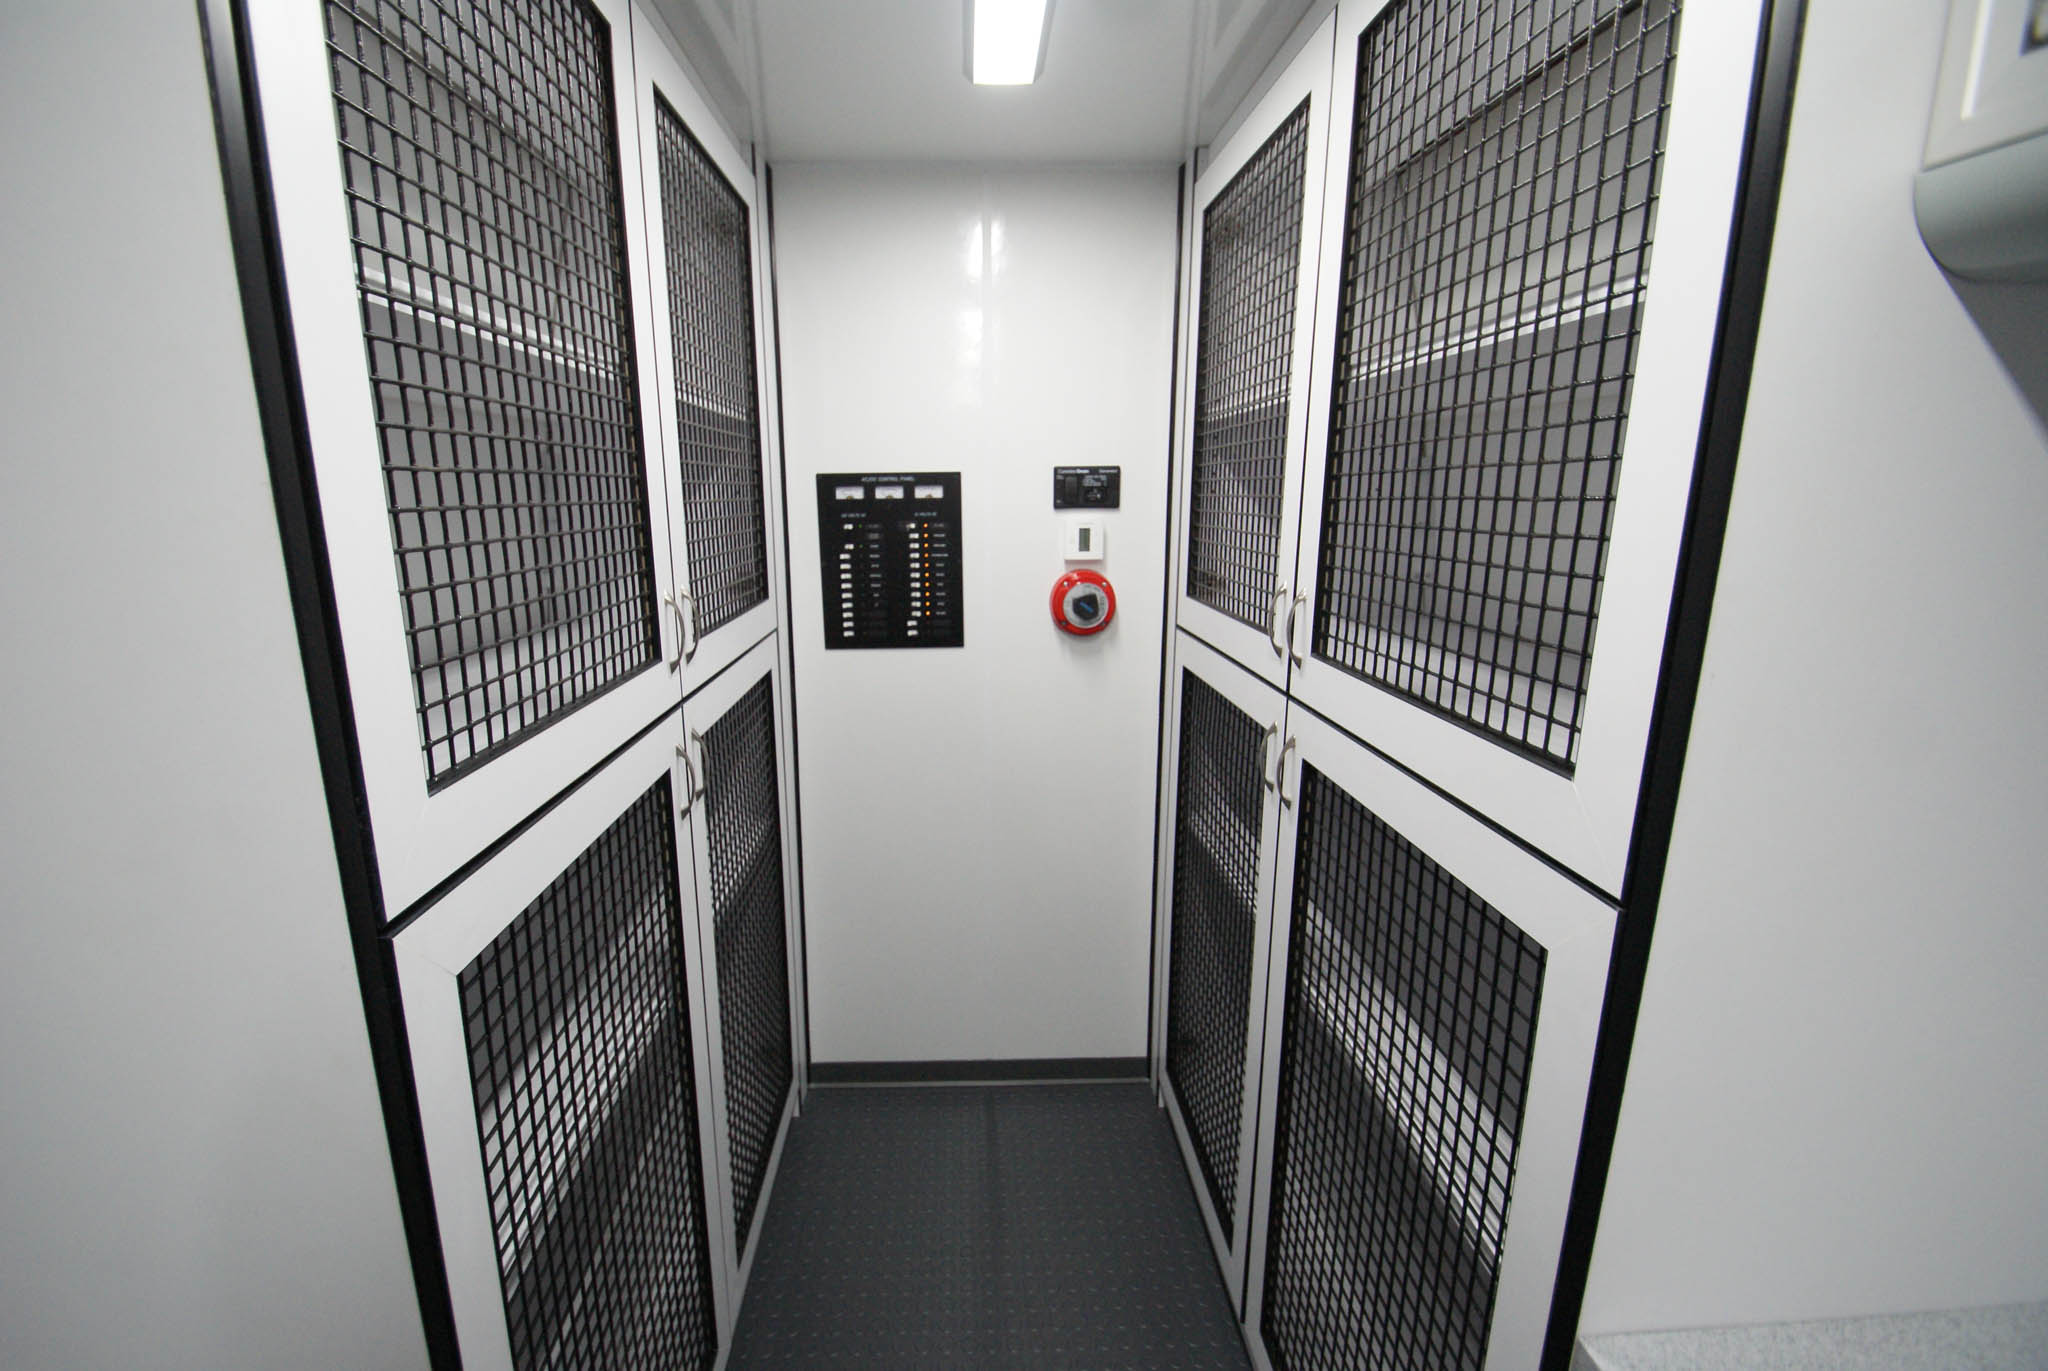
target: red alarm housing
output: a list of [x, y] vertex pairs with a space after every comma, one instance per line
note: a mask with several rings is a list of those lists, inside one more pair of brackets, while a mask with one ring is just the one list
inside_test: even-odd
[[1055, 583], [1051, 594], [1050, 607], [1053, 620], [1062, 631], [1079, 636], [1089, 636], [1100, 632], [1108, 626], [1115, 614], [1116, 604], [1114, 591], [1108, 580], [1096, 571], [1083, 569], [1068, 572]]

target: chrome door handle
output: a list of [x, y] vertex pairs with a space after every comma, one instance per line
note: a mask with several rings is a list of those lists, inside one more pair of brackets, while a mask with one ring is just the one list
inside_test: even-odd
[[[699, 775], [692, 769], [691, 780], [695, 788], [691, 803], [706, 798], [708, 791], [708, 755], [707, 764], [701, 776], [701, 785]], [[704, 753], [704, 734], [692, 728], [689, 733], [690, 739], [696, 746], [700, 754]]]
[[1268, 637], [1277, 658], [1285, 660], [1287, 649], [1280, 635], [1282, 619], [1281, 607], [1289, 595], [1289, 588], [1282, 586], [1276, 590], [1271, 610]]
[[1285, 635], [1289, 654], [1295, 666], [1306, 666], [1307, 655], [1305, 650], [1297, 650], [1295, 646], [1295, 632], [1297, 616], [1307, 607], [1308, 597], [1305, 592], [1295, 595], [1288, 611]]
[[1288, 798], [1284, 783], [1288, 756], [1297, 750], [1298, 738], [1290, 734], [1282, 748], [1275, 774], [1275, 784], [1279, 794], [1280, 805], [1284, 808], [1292, 807], [1296, 800]]
[[677, 626], [677, 656], [670, 659], [668, 664], [671, 671], [676, 671], [692, 659], [698, 646], [692, 635], [693, 599], [687, 591], [677, 591], [664, 596], [664, 603], [674, 614]]
[[1257, 767], [1261, 778], [1263, 788], [1269, 791], [1276, 789], [1276, 780], [1266, 776], [1265, 763], [1271, 743], [1279, 734], [1279, 725], [1276, 723], [1269, 726], [1262, 735], [1260, 741]]
[[686, 745], [678, 744], [675, 749], [677, 757], [681, 760], [685, 768], [686, 778], [683, 797], [678, 807], [678, 817], [687, 817], [694, 805], [697, 794], [697, 786], [695, 769]]

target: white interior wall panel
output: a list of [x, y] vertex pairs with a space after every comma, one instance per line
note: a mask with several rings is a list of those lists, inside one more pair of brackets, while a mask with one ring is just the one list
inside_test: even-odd
[[[2048, 1298], [2048, 1081], [2041, 1054], [2048, 1037], [2048, 854], [2048, 723], [2039, 704], [2048, 643], [2048, 443], [1915, 233], [1910, 191], [1922, 147], [1946, 7], [1935, 0], [1811, 0], [1744, 440], [1665, 887], [1584, 1314], [1586, 1333], [1793, 1320]], [[2048, 364], [2036, 315], [2033, 363]]]
[[41, 130], [0, 147], [9, 202], [0, 229], [9, 270], [0, 286], [0, 391], [8, 418], [0, 476], [0, 674], [10, 720], [0, 737], [0, 1101], [0, 1365], [24, 1368], [425, 1368], [427, 1359], [372, 1068], [256, 413], [195, 7], [57, 3], [10, 4], [0, 18], [0, 107], [9, 128]]
[[[1155, 777], [1177, 196], [1173, 169], [996, 170], [823, 165], [778, 166], [774, 199], [793, 568], [792, 585], [813, 1059], [821, 1062], [1139, 1056], [1145, 1052]], [[814, 476], [851, 471], [962, 472], [964, 648], [826, 651], [822, 632]], [[1119, 602], [1115, 624], [1091, 639], [1065, 637], [1051, 625], [1047, 595], [1062, 570], [1051, 468], [1071, 464], [1122, 466], [1122, 509], [1106, 515], [1106, 563]]]

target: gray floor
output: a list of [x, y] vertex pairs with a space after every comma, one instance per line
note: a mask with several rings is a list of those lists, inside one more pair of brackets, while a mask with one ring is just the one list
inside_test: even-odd
[[733, 1345], [731, 1371], [794, 1368], [1029, 1368], [1033, 1371], [1246, 1371], [1249, 1365], [1170, 1128], [1144, 1083], [1113, 1084], [817, 1088], [792, 1127]]

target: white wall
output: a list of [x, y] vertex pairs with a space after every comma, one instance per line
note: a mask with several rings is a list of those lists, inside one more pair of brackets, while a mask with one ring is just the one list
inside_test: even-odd
[[[793, 164], [774, 171], [793, 571], [793, 606], [813, 1055], [820, 1062], [1144, 1055], [1177, 197], [1173, 170], [1006, 170]], [[821, 471], [962, 471], [966, 647], [960, 649], [827, 651], [823, 649], [814, 476]], [[1046, 598], [1061, 571], [1050, 470], [1066, 463], [1122, 466], [1122, 511], [1108, 516], [1106, 570], [1118, 593], [1118, 620], [1094, 639], [1070, 639], [1051, 626]]]
[[0, 1363], [11, 1368], [409, 1368], [426, 1362], [350, 954], [250, 383], [194, 6], [17, 2], [0, 9], [0, 261], [0, 681], [0, 929]]
[[[1753, 391], [1668, 876], [1582, 1328], [1589, 1333], [1941, 1308], [2048, 1297], [2048, 583], [2048, 443], [1916, 237], [1910, 200], [1943, 26], [1941, 0], [1813, 0]], [[2034, 346], [2048, 359], [2048, 315], [2035, 314]]]

